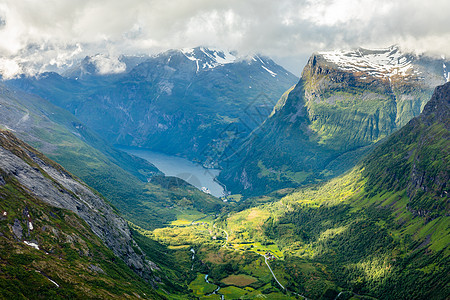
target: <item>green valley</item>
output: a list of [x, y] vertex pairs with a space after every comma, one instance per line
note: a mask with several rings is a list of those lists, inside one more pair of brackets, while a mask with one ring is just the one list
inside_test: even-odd
[[[144, 160], [113, 148], [68, 112], [55, 106], [41, 98], [3, 85], [1, 89], [0, 99], [1, 103], [0, 110], [3, 127], [13, 130], [18, 136], [32, 145], [60, 164], [101, 193], [128, 218], [140, 226], [148, 229], [163, 226], [177, 219], [176, 214], [172, 210], [173, 206], [182, 209], [198, 209], [205, 212], [212, 212], [223, 205], [222, 201], [203, 193], [180, 179], [166, 177], [152, 164]], [[15, 120], [24, 120], [19, 122]]]
[[[438, 88], [420, 116], [413, 119], [400, 130], [374, 148], [372, 152], [350, 171], [329, 181], [294, 190], [282, 190], [262, 197], [250, 198], [243, 202], [232, 203], [227, 212], [215, 217], [155, 230], [144, 234], [164, 244], [184, 258], [185, 270], [191, 274], [190, 290], [201, 299], [218, 299], [221, 294], [227, 299], [251, 299], [261, 297], [273, 299], [296, 299], [304, 297], [311, 299], [446, 299], [450, 292], [448, 288], [450, 231], [448, 197], [450, 138], [449, 132], [450, 84]], [[219, 286], [218, 294], [210, 294]]]
[[116, 0], [68, 1], [4, 0], [0, 2], [0, 300], [23, 299], [278, 300], [450, 300], [450, 36], [448, 0], [414, 1], [286, 0], [242, 1], [178, 0], [126, 1]]
[[[450, 83], [434, 88], [447, 79], [446, 60], [402, 52], [396, 46], [385, 49], [319, 52], [311, 56], [297, 85], [288, 87], [293, 76], [271, 60], [257, 55], [239, 58], [232, 53], [202, 47], [168, 51], [155, 56], [121, 57], [117, 62], [126, 69], [118, 73], [102, 73], [103, 55], [89, 56], [62, 74], [44, 73], [34, 77], [23, 76], [0, 84], [0, 244], [0, 298], [56, 298], [237, 299], [445, 299], [449, 298], [450, 232], [449, 209]], [[114, 148], [110, 143], [154, 149], [222, 169], [217, 182], [232, 193], [220, 199], [210, 195], [208, 187], [195, 187], [179, 177], [166, 176], [150, 162]], [[269, 100], [287, 89], [275, 106]]]

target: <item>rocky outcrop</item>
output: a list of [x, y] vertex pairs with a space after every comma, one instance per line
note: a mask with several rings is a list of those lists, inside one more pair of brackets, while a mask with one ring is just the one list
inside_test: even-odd
[[[55, 207], [67, 209], [75, 213], [83, 219], [97, 236], [119, 257], [133, 270], [147, 280], [152, 281], [152, 269], [157, 266], [146, 259], [142, 254], [135, 251], [140, 249], [133, 239], [128, 225], [100, 195], [58, 165], [15, 137], [12, 133], [5, 131], [0, 131], [0, 168], [6, 176], [12, 176], [34, 196]], [[22, 232], [17, 228], [12, 229], [19, 240]]]
[[422, 113], [420, 117], [421, 120], [428, 123], [437, 121], [442, 123], [450, 131], [450, 81], [444, 85], [440, 86], [436, 88], [431, 99], [424, 108]]

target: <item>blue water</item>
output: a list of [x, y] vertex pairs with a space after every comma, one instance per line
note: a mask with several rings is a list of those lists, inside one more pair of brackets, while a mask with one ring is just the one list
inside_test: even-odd
[[119, 149], [126, 152], [145, 159], [153, 164], [167, 176], [176, 176], [188, 182], [202, 191], [202, 187], [208, 188], [211, 194], [217, 197], [220, 197], [224, 195], [224, 188], [213, 179], [219, 175], [220, 170], [216, 169], [205, 169], [202, 165], [195, 163], [183, 158], [139, 148], [124, 148], [120, 147]]

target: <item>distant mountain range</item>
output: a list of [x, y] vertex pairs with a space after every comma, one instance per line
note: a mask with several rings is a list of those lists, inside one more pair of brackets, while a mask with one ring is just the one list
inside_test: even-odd
[[269, 58], [257, 55], [241, 57], [236, 53], [201, 47], [190, 49], [172, 50], [150, 57], [123, 57], [116, 60], [100, 55], [85, 58], [81, 63], [61, 75], [54, 73], [44, 73], [35, 78], [25, 77], [9, 82], [27, 91], [34, 93], [71, 112], [85, 124], [111, 143], [129, 146], [137, 146], [182, 156], [202, 162], [209, 166], [216, 166], [225, 147], [233, 146], [258, 126], [271, 112], [275, 99], [279, 98], [283, 92], [294, 84], [297, 78]]
[[273, 112], [263, 125], [253, 132], [244, 145], [227, 160], [222, 162], [224, 169], [219, 178], [232, 192], [250, 195], [261, 194], [277, 189], [311, 183], [338, 175], [351, 167], [376, 143], [406, 124], [410, 119], [419, 114], [430, 97], [434, 87], [447, 81], [449, 76], [446, 66], [450, 64], [447, 60], [425, 56], [417, 56], [410, 53], [403, 53], [398, 47], [391, 47], [386, 49], [321, 52], [313, 54], [303, 71], [300, 81], [279, 100]]

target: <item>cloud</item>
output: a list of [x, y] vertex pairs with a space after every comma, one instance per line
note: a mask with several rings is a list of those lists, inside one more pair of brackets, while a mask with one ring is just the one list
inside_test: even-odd
[[[3, 62], [8, 61], [10, 73], [17, 69], [10, 67], [17, 65], [20, 71], [24, 68], [35, 72], [69, 65], [84, 56], [104, 53], [112, 57], [122, 54], [150, 54], [173, 48], [193, 47], [198, 45], [213, 46], [247, 53], [256, 52], [276, 57], [286, 62], [309, 56], [312, 52], [334, 48], [367, 47], [382, 47], [397, 44], [407, 49], [450, 55], [450, 30], [447, 13], [450, 9], [450, 0], [358, 0], [259, 0], [241, 1], [233, 0], [223, 1], [201, 0], [153, 0], [149, 1], [133, 0], [126, 1], [120, 0], [3, 0], [0, 4], [0, 56]], [[297, 70], [303, 66], [289, 66]]]

